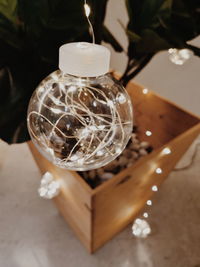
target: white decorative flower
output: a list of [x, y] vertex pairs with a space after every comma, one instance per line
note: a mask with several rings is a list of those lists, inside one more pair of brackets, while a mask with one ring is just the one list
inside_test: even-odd
[[171, 48], [168, 50], [169, 56], [169, 58], [171, 62], [177, 65], [183, 65], [189, 58], [190, 60], [190, 58], [193, 53], [188, 49], [181, 49]]
[[149, 223], [145, 220], [137, 218], [134, 222], [132, 227], [132, 231], [133, 235], [139, 238], [145, 238], [151, 233], [151, 229]]
[[40, 184], [40, 186], [38, 190], [39, 196], [45, 199], [51, 199], [58, 195], [60, 191], [60, 183], [57, 181], [55, 181], [53, 176], [50, 172], [46, 172], [42, 177]]

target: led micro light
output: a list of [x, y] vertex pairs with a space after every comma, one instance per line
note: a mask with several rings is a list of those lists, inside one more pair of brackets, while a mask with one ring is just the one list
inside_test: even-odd
[[142, 94], [148, 94], [149, 90], [146, 88], [144, 88], [142, 92], [144, 93]]
[[148, 206], [151, 206], [152, 204], [152, 200], [147, 200], [147, 202], [146, 202]]
[[162, 169], [161, 168], [157, 168], [156, 171], [157, 174], [161, 174], [162, 173]]
[[152, 187], [152, 191], [157, 192], [158, 191], [158, 187], [155, 185], [153, 186]]
[[84, 5], [85, 14], [90, 28], [90, 31], [92, 35], [93, 45], [95, 42], [95, 38], [94, 31], [93, 27], [89, 18], [91, 11], [90, 7], [87, 3], [86, 0], [83, 2], [85, 2]]
[[85, 12], [87, 19], [89, 16], [91, 11], [89, 6], [86, 2], [84, 5]]
[[152, 134], [152, 132], [148, 130], [144, 133], [148, 136], [151, 136]]
[[166, 154], [171, 154], [171, 149], [167, 147], [162, 150], [162, 154], [168, 155]]
[[148, 213], [146, 211], [144, 214], [143, 212], [143, 217], [148, 218]]

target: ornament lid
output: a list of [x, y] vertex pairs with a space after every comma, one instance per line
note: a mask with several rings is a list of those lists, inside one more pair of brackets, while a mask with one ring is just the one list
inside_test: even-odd
[[91, 43], [83, 42], [76, 42], [74, 43], [69, 43], [64, 45], [60, 47], [59, 52], [59, 67], [61, 71], [68, 74], [76, 76], [85, 77], [95, 77], [100, 76], [105, 74], [109, 71], [110, 63], [110, 51], [104, 46]]

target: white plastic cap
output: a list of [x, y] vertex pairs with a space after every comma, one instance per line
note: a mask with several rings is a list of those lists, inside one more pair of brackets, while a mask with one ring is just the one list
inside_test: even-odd
[[110, 51], [104, 46], [91, 43], [83, 42], [78, 42], [74, 43], [69, 43], [64, 45], [60, 47], [59, 52], [59, 67], [61, 71], [68, 74], [76, 76], [85, 77], [94, 77], [106, 74], [109, 70], [110, 64]]

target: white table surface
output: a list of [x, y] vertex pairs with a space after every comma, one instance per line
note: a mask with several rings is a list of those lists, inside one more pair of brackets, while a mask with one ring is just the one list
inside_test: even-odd
[[[37, 190], [39, 183], [40, 175], [26, 144], [8, 146], [1, 142], [0, 147], [1, 152], [0, 159], [0, 267], [80, 267], [160, 267], [195, 267], [200, 266], [200, 167], [200, 150], [194, 164], [191, 168], [185, 171], [173, 172], [162, 186], [153, 199], [153, 205], [150, 211], [150, 215], [149, 222], [152, 227], [152, 234], [146, 239], [142, 240], [138, 240], [131, 235], [131, 225], [118, 235], [111, 241], [93, 255], [89, 255], [60, 215], [52, 202], [38, 197]], [[193, 150], [192, 147], [180, 164], [182, 165], [188, 162]]]

